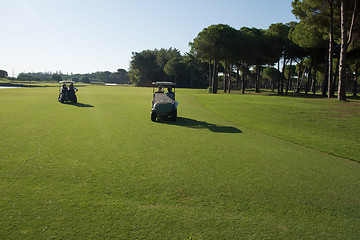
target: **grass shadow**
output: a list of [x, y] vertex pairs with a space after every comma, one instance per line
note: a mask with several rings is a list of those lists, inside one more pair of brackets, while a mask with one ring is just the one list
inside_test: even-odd
[[176, 121], [174, 122], [173, 122], [168, 119], [159, 119], [158, 122], [164, 124], [174, 125], [191, 128], [200, 129], [207, 129], [213, 132], [220, 133], [242, 133], [242, 131], [237, 128], [229, 126], [225, 126], [208, 123], [209, 122], [200, 121], [193, 119], [181, 117], [178, 117]]

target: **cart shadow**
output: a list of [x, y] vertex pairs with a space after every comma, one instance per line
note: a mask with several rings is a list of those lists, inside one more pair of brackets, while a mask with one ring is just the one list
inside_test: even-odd
[[84, 107], [91, 107], [89, 108], [94, 107], [93, 105], [81, 103], [65, 103], [63, 104], [70, 105], [83, 108]]
[[181, 117], [177, 117], [177, 121], [173, 122], [168, 119], [159, 119], [158, 122], [164, 124], [174, 125], [191, 128], [200, 129], [207, 129], [213, 132], [220, 133], [242, 133], [242, 131], [237, 128], [229, 126], [217, 125], [202, 121], [198, 121], [194, 119], [192, 119]]

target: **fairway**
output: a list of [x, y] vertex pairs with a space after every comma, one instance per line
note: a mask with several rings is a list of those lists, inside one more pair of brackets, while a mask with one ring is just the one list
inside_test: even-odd
[[[253, 95], [216, 95], [207, 94], [205, 90], [176, 89], [178, 103], [178, 122], [163, 120], [154, 123], [150, 119], [152, 89], [146, 88], [93, 86], [79, 87], [77, 105], [57, 103], [58, 88], [52, 87], [0, 89], [0, 239], [357, 239], [360, 234], [360, 191], [359, 134], [358, 117], [350, 121], [356, 132], [345, 134], [338, 150], [333, 148], [334, 144], [311, 144], [319, 142], [308, 135], [278, 134], [275, 128], [292, 120], [281, 118], [285, 113], [263, 125], [265, 116], [250, 111], [255, 104], [261, 106], [265, 103], [274, 108], [279, 102]], [[311, 111], [318, 112], [319, 104], [306, 102], [298, 103], [307, 99], [284, 100], [291, 106], [303, 106], [303, 112], [311, 105]], [[297, 123], [305, 130], [309, 127], [299, 119]], [[310, 131], [317, 136], [322, 131], [314, 128]], [[253, 105], [239, 104], [243, 101], [252, 102]], [[332, 103], [325, 103], [327, 109]]]

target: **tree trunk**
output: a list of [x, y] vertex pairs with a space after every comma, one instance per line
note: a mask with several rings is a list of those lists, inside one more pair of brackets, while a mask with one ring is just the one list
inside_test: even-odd
[[243, 65], [242, 78], [242, 94], [246, 93], [245, 92], [245, 65]]
[[329, 42], [329, 46], [328, 69], [328, 98], [334, 97], [333, 96], [333, 87], [334, 89], [332, 78], [333, 80], [333, 42], [334, 44], [333, 37], [333, 0], [329, 0], [328, 2], [330, 6], [330, 25]]
[[255, 92], [258, 93], [260, 92], [260, 68], [261, 68], [260, 64], [257, 64], [256, 66], [256, 70], [255, 85]]
[[219, 60], [215, 58], [214, 61], [213, 77], [212, 86], [212, 93], [217, 93], [218, 87], [218, 72]]
[[355, 76], [354, 83], [353, 92], [353, 96], [356, 97], [357, 95], [357, 90], [358, 74], [359, 66], [360, 64], [356, 64], [355, 67]]
[[303, 61], [302, 63], [302, 60], [299, 64], [298, 77], [297, 76], [296, 87], [296, 93], [299, 93], [300, 89], [300, 82], [301, 70]]
[[334, 81], [333, 79], [332, 93], [333, 98], [335, 95], [335, 90], [337, 89], [338, 85], [338, 80], [339, 74], [335, 74], [338, 73], [339, 72], [340, 58], [338, 58], [337, 61], [335, 69], [335, 73], [334, 75], [333, 73]]
[[227, 73], [228, 75], [227, 71], [228, 63], [225, 59], [224, 74], [223, 79], [223, 83], [224, 93], [228, 92], [227, 91], [228, 77]]
[[315, 66], [314, 71], [312, 85], [313, 96], [314, 95], [316, 95], [316, 91], [317, 79], [316, 78], [317, 70]]
[[229, 70], [228, 82], [229, 84], [228, 89], [228, 93], [230, 93], [232, 85], [231, 79], [231, 75], [232, 71], [231, 72], [232, 68], [230, 63], [228, 68]]
[[305, 88], [305, 93], [307, 96], [308, 92], [310, 83], [312, 76], [311, 77], [312, 73], [312, 65], [311, 63], [308, 74], [308, 78]]
[[239, 73], [240, 69], [239, 64], [236, 64], [236, 81], [235, 90], [238, 90], [239, 84]]
[[277, 82], [278, 94], [282, 93], [280, 91], [280, 73], [279, 75], [280, 71], [280, 60], [278, 60], [278, 72], [277, 76], [278, 74], [277, 78]]
[[338, 101], [346, 100], [346, 65], [345, 67], [346, 62], [347, 42], [347, 36], [346, 17], [346, 13], [344, 0], [341, 0], [341, 46], [340, 55], [339, 76], [338, 97]]
[[[329, 80], [328, 77], [329, 71], [328, 73], [328, 68], [329, 68], [328, 64], [325, 64], [325, 74], [324, 79], [322, 83], [322, 95], [323, 97], [327, 97], [328, 81]], [[327, 62], [329, 61], [328, 56], [326, 56], [326, 60]]]
[[208, 86], [211, 87], [212, 87], [212, 80], [211, 82], [212, 77], [211, 66], [212, 64], [211, 63], [212, 61], [210, 56], [209, 61], [209, 69], [208, 82]]
[[286, 59], [284, 55], [283, 64], [281, 78], [281, 82], [280, 93], [283, 94], [284, 80], [285, 76], [284, 74], [286, 63]]
[[290, 66], [288, 76], [286, 88], [286, 96], [288, 93], [290, 83], [291, 73], [292, 57], [290, 60]]
[[273, 93], [274, 91], [274, 87], [275, 83], [274, 85], [275, 77], [276, 77], [275, 74], [276, 74], [274, 70], [273, 73], [273, 74], [271, 82], [271, 89]]

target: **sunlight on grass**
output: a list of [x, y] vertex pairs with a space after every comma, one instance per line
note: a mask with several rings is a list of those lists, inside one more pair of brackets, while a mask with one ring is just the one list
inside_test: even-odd
[[[302, 134], [274, 135], [294, 124], [316, 135], [321, 133], [321, 122], [326, 117], [342, 126], [354, 124], [353, 129], [358, 130], [356, 117], [343, 122], [336, 112], [325, 110], [341, 107], [335, 102], [257, 96], [209, 95], [202, 90], [177, 89], [177, 95], [179, 119], [174, 123], [164, 120], [152, 123], [150, 116], [152, 89], [136, 88], [89, 86], [79, 88], [77, 105], [57, 103], [57, 88], [2, 89], [0, 93], [0, 219], [0, 239], [110, 239], [290, 239], [355, 239], [360, 235], [358, 213], [360, 209], [360, 167], [358, 163], [330, 155], [317, 150], [320, 145], [315, 145], [310, 148], [279, 139], [294, 135], [293, 141], [304, 138]], [[344, 128], [342, 132], [336, 131], [333, 137], [350, 138], [354, 136]], [[319, 113], [312, 121], [308, 115]], [[350, 107], [349, 114], [359, 114]]]

